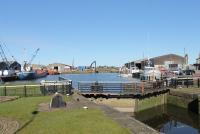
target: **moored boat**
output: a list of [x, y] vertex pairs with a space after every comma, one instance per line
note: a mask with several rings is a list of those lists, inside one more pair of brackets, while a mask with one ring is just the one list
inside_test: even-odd
[[0, 71], [0, 79], [4, 82], [13, 81], [17, 80], [17, 76], [14, 70], [2, 70], [4, 71]]
[[140, 76], [141, 80], [156, 81], [156, 80], [161, 79], [161, 73], [158, 69], [154, 67], [147, 66], [144, 68], [144, 72], [140, 75], [142, 76]]
[[41, 71], [39, 70], [32, 70], [30, 71], [22, 71], [18, 73], [17, 74], [19, 80], [28, 80], [40, 78], [45, 77], [47, 76], [47, 72], [42, 70]]
[[140, 78], [140, 74], [143, 72], [137, 67], [132, 67], [131, 70], [133, 79], [134, 78]]

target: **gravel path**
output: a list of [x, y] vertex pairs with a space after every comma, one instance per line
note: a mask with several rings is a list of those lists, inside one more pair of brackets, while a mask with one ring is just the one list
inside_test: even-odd
[[14, 134], [19, 128], [19, 123], [16, 121], [14, 121], [10, 119], [4, 118], [0, 118], [0, 134]]
[[15, 99], [19, 98], [16, 96], [0, 96], [0, 104], [2, 102], [15, 100]]

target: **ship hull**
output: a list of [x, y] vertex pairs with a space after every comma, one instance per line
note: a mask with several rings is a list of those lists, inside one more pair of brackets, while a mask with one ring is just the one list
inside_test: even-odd
[[18, 79], [18, 77], [16, 76], [4, 76], [0, 77], [0, 79], [4, 82], [14, 81]]
[[21, 72], [19, 73], [18, 74], [18, 79], [21, 80], [28, 80], [35, 79], [35, 72]]
[[32, 72], [22, 72], [18, 73], [18, 79], [21, 80], [30, 80], [40, 78], [48, 76], [47, 75], [47, 73], [46, 72], [38, 73], [34, 71], [30, 71]]

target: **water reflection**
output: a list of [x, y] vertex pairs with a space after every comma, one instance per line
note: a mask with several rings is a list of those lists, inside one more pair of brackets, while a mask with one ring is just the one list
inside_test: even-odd
[[200, 133], [200, 120], [199, 116], [185, 109], [180, 108], [170, 105], [164, 105], [158, 107], [137, 113], [134, 115], [136, 119], [137, 119], [148, 125], [162, 133], [171, 134], [196, 134]]

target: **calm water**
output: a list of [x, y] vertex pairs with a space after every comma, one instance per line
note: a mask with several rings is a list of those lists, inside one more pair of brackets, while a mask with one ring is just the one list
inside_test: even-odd
[[165, 105], [151, 109], [135, 114], [135, 118], [150, 126], [158, 131], [162, 133], [169, 134], [199, 134], [200, 132], [200, 117], [197, 115], [185, 109], [175, 107], [175, 106], [168, 105]]
[[50, 75], [44, 78], [36, 79], [37, 80], [25, 81], [21, 81], [9, 82], [12, 83], [22, 84], [29, 83], [40, 83], [41, 80], [47, 80], [54, 81], [58, 80], [58, 77], [61, 76], [65, 78], [69, 79], [73, 81], [73, 87], [77, 88], [78, 82], [81, 81], [116, 81], [120, 82], [127, 81], [138, 81], [137, 79], [127, 78], [119, 77], [119, 74], [117, 73], [101, 73], [97, 74], [68, 74], [54, 75]]

